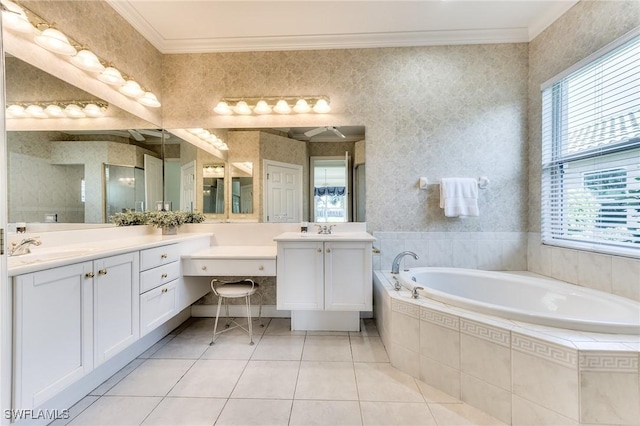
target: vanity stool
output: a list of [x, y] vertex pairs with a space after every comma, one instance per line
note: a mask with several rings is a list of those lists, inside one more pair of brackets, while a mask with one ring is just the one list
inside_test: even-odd
[[[252, 327], [251, 302], [250, 297], [255, 294], [260, 297], [259, 313], [258, 318], [261, 327], [264, 327], [261, 320], [262, 300], [262, 295], [259, 289], [259, 285], [250, 279], [228, 282], [219, 280], [215, 278], [211, 280], [211, 288], [213, 292], [218, 298], [218, 304], [211, 345], [213, 345], [217, 336], [232, 329], [239, 328], [247, 333], [250, 341], [250, 345], [254, 344], [253, 340]], [[229, 317], [229, 306], [228, 299], [233, 298], [240, 298], [244, 296], [247, 312], [247, 329], [233, 319]], [[224, 299], [226, 310], [226, 322], [224, 330], [218, 332], [217, 329], [221, 306]]]

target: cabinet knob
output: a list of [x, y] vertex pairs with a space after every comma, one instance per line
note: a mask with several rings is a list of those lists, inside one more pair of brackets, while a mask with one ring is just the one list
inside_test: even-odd
[[206, 271], [207, 270], [207, 266], [203, 266], [202, 265], [201, 270]]
[[326, 250], [326, 253], [330, 253], [331, 251], [330, 247], [329, 249], [328, 247]]
[[100, 269], [98, 272], [99, 275], [105, 275], [107, 274], [107, 270], [106, 268], [104, 269]]
[[264, 270], [264, 266], [260, 265], [258, 268], [259, 271], [263, 271]]
[[322, 249], [321, 248], [317, 248], [317, 252], [320, 253], [322, 252]]
[[169, 290], [167, 288], [163, 288], [161, 292], [164, 293], [165, 293]]
[[167, 278], [168, 274], [167, 276], [167, 273], [163, 273], [161, 276], [162, 279]]
[[89, 272], [85, 274], [85, 278], [88, 279], [92, 278], [96, 275], [92, 272]]
[[165, 254], [161, 254], [161, 258], [164, 259], [166, 259], [168, 256], [168, 254], [164, 253]]

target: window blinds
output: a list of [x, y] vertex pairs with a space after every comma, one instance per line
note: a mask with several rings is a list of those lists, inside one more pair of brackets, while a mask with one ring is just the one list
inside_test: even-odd
[[547, 244], [584, 247], [587, 243], [595, 251], [640, 255], [640, 36], [637, 32], [616, 47], [544, 86], [542, 93], [542, 241]]

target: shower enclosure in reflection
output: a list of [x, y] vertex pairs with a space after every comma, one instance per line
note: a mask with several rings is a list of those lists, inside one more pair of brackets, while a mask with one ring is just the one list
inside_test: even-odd
[[217, 214], [224, 213], [225, 167], [223, 163], [211, 164], [203, 166], [203, 212]]
[[144, 169], [136, 167], [104, 164], [105, 188], [105, 209], [106, 217], [109, 218], [116, 213], [130, 211], [144, 211], [145, 187], [144, 183], [145, 179]]

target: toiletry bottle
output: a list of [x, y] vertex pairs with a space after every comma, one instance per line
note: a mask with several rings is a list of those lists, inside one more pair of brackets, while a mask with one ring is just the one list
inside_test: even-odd
[[308, 223], [306, 222], [302, 222], [300, 232], [303, 233], [307, 233], [308, 229]]

